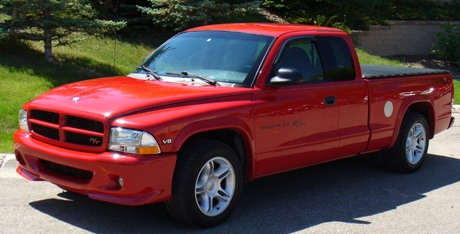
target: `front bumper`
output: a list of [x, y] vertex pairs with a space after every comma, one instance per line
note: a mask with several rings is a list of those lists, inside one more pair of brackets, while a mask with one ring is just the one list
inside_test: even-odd
[[[45, 180], [71, 191], [87, 195], [91, 198], [114, 203], [129, 205], [141, 205], [168, 200], [171, 195], [171, 187], [174, 170], [177, 157], [175, 153], [142, 156], [123, 154], [113, 152], [91, 153], [66, 149], [51, 145], [34, 139], [26, 132], [19, 130], [14, 135], [14, 150], [19, 163], [17, 172], [24, 177], [34, 181]], [[120, 188], [119, 177], [123, 179], [123, 186]]]

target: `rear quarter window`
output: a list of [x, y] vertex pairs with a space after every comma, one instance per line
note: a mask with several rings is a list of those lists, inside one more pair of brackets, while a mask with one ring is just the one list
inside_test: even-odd
[[326, 79], [330, 80], [339, 81], [343, 81], [354, 80], [356, 76], [356, 73], [352, 56], [350, 50], [346, 41], [339, 37], [317, 37], [318, 46], [323, 63], [324, 71]]

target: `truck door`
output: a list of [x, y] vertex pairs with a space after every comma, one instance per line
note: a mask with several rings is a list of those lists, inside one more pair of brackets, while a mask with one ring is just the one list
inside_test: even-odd
[[330, 36], [318, 36], [317, 41], [323, 64], [325, 76], [334, 80], [337, 88], [337, 104], [339, 109], [338, 130], [340, 138], [338, 153], [337, 157], [343, 157], [365, 151], [369, 140], [368, 116], [369, 112], [369, 97], [367, 85], [362, 78], [357, 76], [354, 61], [350, 49], [351, 44], [348, 44], [345, 39], [349, 39], [348, 37]]
[[280, 68], [286, 68], [299, 72], [303, 79], [301, 83], [295, 84], [280, 84], [275, 86], [268, 84], [265, 90], [254, 93], [253, 99], [254, 103], [255, 125], [255, 146], [257, 158], [256, 176], [264, 175], [329, 160], [336, 156], [339, 143], [338, 126], [338, 106], [336, 102], [337, 90], [334, 82], [325, 78], [316, 42], [312, 37], [300, 37], [287, 40], [283, 45], [273, 65], [271, 77], [276, 76]]

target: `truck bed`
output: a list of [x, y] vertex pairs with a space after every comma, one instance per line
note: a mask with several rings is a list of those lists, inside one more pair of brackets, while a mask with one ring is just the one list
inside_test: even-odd
[[445, 74], [450, 72], [446, 70], [436, 69], [424, 69], [420, 68], [402, 67], [393, 66], [377, 65], [361, 64], [361, 69], [363, 78], [368, 79], [386, 78], [393, 77], [421, 76], [424, 75]]

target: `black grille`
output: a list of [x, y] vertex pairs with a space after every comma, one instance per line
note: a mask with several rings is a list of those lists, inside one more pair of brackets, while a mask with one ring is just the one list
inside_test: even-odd
[[66, 124], [67, 126], [85, 130], [92, 131], [100, 133], [102, 133], [104, 132], [104, 128], [103, 123], [96, 121], [88, 119], [72, 116], [67, 116], [66, 119]]
[[[76, 145], [80, 145], [90, 151], [103, 151], [102, 147], [104, 139], [104, 128], [105, 130], [104, 122], [80, 117], [68, 115], [64, 113], [36, 110], [30, 110], [30, 117], [31, 130], [35, 133], [31, 136], [43, 137], [58, 141], [65, 144], [61, 146], [72, 148], [76, 148]], [[80, 150], [83, 148], [77, 148]]]
[[79, 169], [59, 164], [52, 162], [46, 160], [40, 159], [40, 163], [46, 168], [52, 171], [65, 175], [77, 178], [88, 180], [92, 179], [93, 174], [89, 171]]
[[71, 132], [65, 132], [65, 141], [71, 143], [89, 146], [101, 146], [103, 141], [102, 137], [98, 137], [89, 135], [82, 134]]
[[45, 111], [37, 110], [33, 110], [31, 113], [31, 118], [55, 124], [59, 124], [59, 117], [60, 117], [58, 113], [49, 112]]
[[45, 137], [50, 138], [55, 140], [59, 140], [59, 130], [57, 129], [51, 128], [44, 126], [32, 123], [32, 129], [35, 133]]

